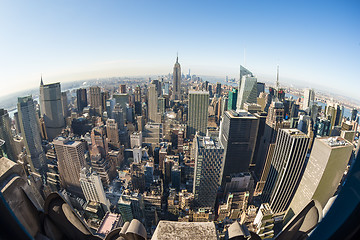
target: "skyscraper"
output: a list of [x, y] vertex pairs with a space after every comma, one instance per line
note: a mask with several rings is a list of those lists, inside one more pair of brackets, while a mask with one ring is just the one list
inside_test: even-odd
[[4, 148], [8, 158], [13, 161], [15, 161], [18, 159], [17, 158], [14, 147], [14, 143], [13, 138], [11, 132], [11, 120], [7, 111], [3, 109], [0, 109], [0, 139], [4, 140], [5, 141], [3, 147]]
[[69, 115], [68, 100], [67, 96], [67, 92], [61, 92], [61, 98], [63, 113], [64, 118], [68, 117]]
[[217, 97], [220, 97], [221, 95], [221, 83], [217, 82], [216, 85], [216, 93]]
[[139, 116], [139, 114], [140, 116], [142, 112], [141, 99], [141, 89], [139, 85], [138, 84], [135, 88], [134, 97], [135, 113], [135, 114]]
[[113, 119], [107, 119], [106, 124], [107, 137], [110, 145], [112, 146], [110, 147], [118, 148], [116, 149], [120, 148], [119, 135], [118, 126], [115, 120]]
[[155, 83], [151, 83], [149, 87], [148, 96], [148, 111], [149, 109], [148, 120], [150, 122], [156, 122], [157, 118], [158, 102], [158, 97]]
[[353, 108], [351, 112], [351, 119], [349, 120], [356, 121], [358, 113], [358, 110], [355, 108]]
[[162, 88], [163, 92], [162, 94], [164, 95], [167, 95], [168, 97], [169, 93], [169, 85], [170, 85], [168, 81], [164, 81], [166, 82], [163, 82], [163, 90]]
[[123, 110], [121, 106], [119, 105], [121, 104], [116, 104], [113, 111], [113, 117], [118, 126], [118, 130], [123, 131], [124, 131], [125, 127], [124, 122]]
[[233, 88], [230, 92], [229, 90], [228, 101], [228, 110], [236, 110], [237, 98], [238, 94], [238, 90], [235, 88]]
[[46, 158], [42, 148], [38, 118], [37, 119], [34, 102], [31, 96], [22, 97], [18, 98], [18, 102], [17, 106], [18, 110], [20, 126], [23, 139], [26, 150], [28, 163], [29, 163], [32, 170], [38, 172], [42, 172], [46, 170]]
[[258, 151], [256, 155], [256, 159], [254, 159], [255, 163], [255, 175], [261, 180], [257, 184], [257, 191], [261, 192], [264, 186], [271, 164], [272, 156], [274, 152], [275, 143], [278, 132], [280, 128], [290, 128], [289, 122], [283, 121], [284, 117], [284, 104], [279, 101], [273, 101], [269, 107], [264, 128], [264, 133], [260, 140], [260, 143]]
[[120, 84], [119, 88], [119, 92], [122, 93], [126, 93], [126, 85], [124, 84]]
[[248, 172], [249, 168], [254, 152], [258, 129], [259, 122], [258, 118], [244, 110], [237, 112], [233, 111], [227, 111], [224, 113], [219, 135], [220, 135], [220, 141], [224, 149], [224, 161], [223, 184], [226, 179], [230, 180], [230, 174], [234, 174], [242, 172]]
[[201, 136], [206, 134], [208, 118], [209, 93], [205, 91], [189, 91], [189, 96], [188, 119], [188, 123], [189, 133], [188, 131], [189, 136], [194, 135], [198, 130]]
[[257, 97], [259, 97], [260, 93], [265, 92], [265, 83], [259, 82], [257, 82]]
[[173, 87], [172, 96], [172, 100], [181, 100], [181, 67], [178, 61], [178, 56], [176, 59], [176, 62], [173, 69]]
[[58, 162], [58, 167], [60, 178], [61, 185], [68, 191], [75, 194], [82, 196], [83, 194], [81, 188], [79, 178], [80, 180], [80, 171], [86, 166], [85, 153], [85, 144], [80, 141], [74, 141], [60, 137], [53, 141]]
[[297, 214], [313, 199], [317, 200], [321, 205], [324, 208], [329, 199], [333, 196], [337, 189], [345, 171], [350, 158], [353, 147], [351, 143], [340, 137], [324, 137], [322, 138], [316, 138], [314, 144], [312, 151], [301, 181], [292, 201], [289, 210], [290, 214]]
[[241, 82], [243, 78], [243, 76], [249, 76], [253, 77], [252, 71], [251, 73], [248, 69], [247, 69], [241, 65], [240, 64], [240, 69], [239, 84], [238, 89], [240, 92], [242, 82]]
[[237, 102], [237, 110], [243, 109], [243, 106], [245, 102], [252, 103], [257, 103], [257, 78], [249, 76], [243, 76], [241, 80], [241, 84], [239, 90]]
[[304, 165], [310, 139], [307, 135], [296, 129], [280, 129], [280, 130], [277, 136], [274, 152], [271, 162], [270, 170], [269, 171], [262, 194], [263, 202], [269, 202], [274, 213], [281, 213], [286, 211], [293, 197], [300, 180], [301, 180], [301, 175]]
[[120, 104], [121, 108], [122, 108], [124, 120], [128, 119], [127, 118], [127, 110], [129, 102], [129, 95], [127, 94], [113, 94], [113, 98], [116, 100], [116, 104]]
[[102, 98], [101, 91], [100, 87], [96, 86], [92, 86], [91, 88], [90, 86], [90, 103], [91, 107], [96, 108], [98, 108], [102, 106]]
[[82, 109], [88, 105], [87, 100], [87, 94], [86, 89], [79, 88], [79, 90], [78, 88], [76, 92], [77, 98], [77, 109], [79, 113], [80, 113], [84, 110]]
[[215, 204], [217, 192], [219, 187], [221, 183], [223, 164], [224, 164], [223, 157], [224, 150], [223, 148], [216, 139], [212, 139], [209, 137], [203, 137], [197, 136], [194, 138], [195, 144], [195, 160], [194, 181], [193, 188], [194, 198], [196, 206], [201, 207], [209, 207], [213, 208]]
[[46, 84], [44, 85], [41, 78], [40, 93], [39, 99], [40, 101], [40, 109], [41, 115], [44, 119], [46, 130], [47, 135], [50, 141], [51, 140], [58, 136], [62, 131], [65, 126], [62, 103], [61, 98], [61, 88], [60, 83]]
[[107, 211], [108, 211], [110, 207], [110, 203], [108, 199], [106, 197], [101, 179], [99, 175], [95, 172], [90, 169], [90, 170], [83, 168], [81, 171], [80, 176], [80, 180], [79, 178], [80, 185], [86, 200], [89, 202], [90, 201], [101, 203], [105, 206], [106, 210]]
[[303, 110], [305, 110], [310, 107], [311, 107], [313, 103], [315, 100], [315, 94], [314, 90], [310, 89], [305, 89], [304, 94]]

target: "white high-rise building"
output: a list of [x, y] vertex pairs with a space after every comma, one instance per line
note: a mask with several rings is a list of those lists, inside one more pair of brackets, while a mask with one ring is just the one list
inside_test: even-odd
[[310, 107], [311, 107], [315, 100], [315, 93], [313, 89], [305, 89], [304, 94], [303, 110], [305, 110]]
[[237, 100], [237, 109], [238, 111], [242, 109], [243, 109], [244, 105], [245, 102], [250, 103], [257, 103], [257, 78], [247, 75], [246, 75], [242, 77], [242, 78]]
[[142, 157], [142, 148], [138, 146], [136, 147], [134, 147], [133, 150], [133, 159], [134, 163], [141, 163]]
[[188, 119], [188, 123], [189, 133], [188, 131], [189, 136], [191, 135], [195, 135], [196, 132], [199, 132], [200, 135], [206, 135], [207, 126], [208, 118], [209, 93], [210, 92], [204, 91], [189, 91], [189, 96]]
[[80, 171], [86, 166], [85, 153], [85, 144], [80, 141], [74, 141], [60, 137], [53, 141], [58, 162], [58, 167], [60, 178], [61, 185], [68, 191], [80, 195], [82, 195], [79, 179], [80, 179]]
[[106, 210], [108, 211], [110, 207], [110, 203], [108, 199], [106, 197], [102, 182], [100, 177], [96, 172], [83, 168], [80, 173], [80, 178], [79, 180], [81, 188], [84, 194], [85, 198], [88, 202], [91, 201], [101, 203], [107, 208]]
[[137, 146], [140, 147], [142, 146], [142, 131], [138, 131], [140, 132], [133, 132], [130, 136], [130, 144], [131, 148], [133, 148]]
[[269, 202], [270, 206], [274, 213], [281, 213], [286, 211], [296, 191], [296, 187], [301, 179], [301, 173], [304, 166], [307, 152], [310, 140], [310, 138], [302, 132], [297, 129], [280, 129], [277, 135], [277, 137], [273, 157], [272, 157], [270, 169], [265, 184], [262, 195], [263, 202]]

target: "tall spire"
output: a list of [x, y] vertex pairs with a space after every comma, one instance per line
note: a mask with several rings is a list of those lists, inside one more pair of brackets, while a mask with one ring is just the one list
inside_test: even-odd
[[277, 65], [277, 75], [276, 80], [275, 95], [275, 101], [279, 101], [279, 89], [280, 91], [279, 82], [279, 65]]
[[246, 48], [244, 48], [244, 66], [246, 66]]
[[276, 86], [277, 92], [279, 89], [279, 65], [277, 65], [277, 73]]
[[177, 54], [176, 63], [178, 63], [178, 51]]
[[41, 79], [40, 86], [43, 86], [43, 82], [42, 75], [41, 73]]

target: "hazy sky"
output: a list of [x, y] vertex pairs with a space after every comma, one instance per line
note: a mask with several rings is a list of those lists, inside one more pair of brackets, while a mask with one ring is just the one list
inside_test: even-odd
[[226, 0], [220, 1], [87, 1], [27, 1], [0, 1], [0, 96], [28, 88], [38, 87], [42, 72], [45, 83], [102, 77], [153, 74], [166, 74], [171, 72], [178, 50], [182, 71], [187, 72], [190, 67], [192, 74], [237, 77], [240, 64], [244, 64], [244, 47], [246, 51], [246, 65], [260, 80], [275, 80], [276, 65], [280, 64], [280, 78], [306, 82], [308, 86], [323, 85], [338, 90], [342, 93], [357, 98], [360, 86], [360, 1], [230, 1]]

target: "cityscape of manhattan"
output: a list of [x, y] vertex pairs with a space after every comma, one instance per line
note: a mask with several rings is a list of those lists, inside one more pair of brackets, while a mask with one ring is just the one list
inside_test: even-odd
[[83, 239], [126, 240], [205, 239], [209, 240], [266, 239], [280, 240], [360, 239], [360, 183], [360, 148], [359, 135], [360, 101], [358, 96], [360, 68], [360, 4], [355, 1], [297, 2], [197, 1], [169, 2], [159, 1], [52, 2], [4, 1], [0, 8], [0, 174], [0, 239]]

